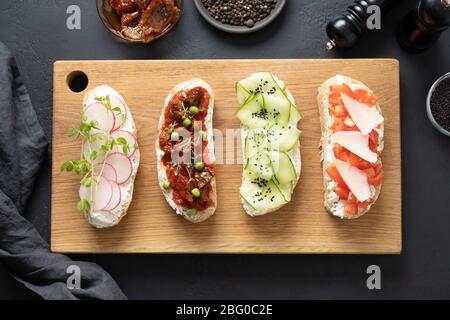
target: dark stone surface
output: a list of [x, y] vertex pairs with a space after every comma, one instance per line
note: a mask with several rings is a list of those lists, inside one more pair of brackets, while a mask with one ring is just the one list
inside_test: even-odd
[[[450, 140], [434, 129], [426, 117], [425, 100], [428, 89], [436, 78], [450, 70], [450, 32], [446, 33], [432, 49], [423, 54], [409, 54], [401, 50], [395, 40], [394, 30], [403, 15], [414, 6], [415, 1], [406, 1], [382, 21], [382, 29], [365, 37], [358, 47], [346, 53], [327, 53], [324, 49], [326, 38], [324, 31], [325, 24], [349, 5], [350, 0], [323, 1], [291, 0], [279, 18], [268, 28], [251, 35], [230, 35], [213, 29], [201, 19], [192, 2], [187, 0], [182, 19], [174, 32], [168, 37], [149, 46], [130, 46], [115, 42], [105, 30], [97, 16], [95, 1], [33, 0], [0, 1], [0, 39], [14, 51], [39, 118], [49, 139], [51, 135], [52, 88], [52, 63], [64, 59], [152, 59], [281, 58], [386, 57], [399, 59], [401, 64], [403, 189], [403, 254], [399, 256], [310, 256], [302, 255], [280, 256], [216, 255], [88, 255], [75, 257], [99, 263], [112, 274], [129, 298], [205, 298], [253, 298], [257, 299], [268, 298], [450, 298], [450, 232], [449, 188], [450, 174]], [[49, 239], [50, 211], [50, 159], [46, 164], [29, 205], [27, 216], [45, 237]], [[0, 298], [30, 298], [35, 297], [11, 279], [4, 269], [0, 267]], [[382, 290], [374, 292], [366, 288], [366, 267], [376, 263], [382, 268]], [[82, 30], [70, 31], [66, 29], [66, 8], [71, 4], [79, 4], [82, 12]]]

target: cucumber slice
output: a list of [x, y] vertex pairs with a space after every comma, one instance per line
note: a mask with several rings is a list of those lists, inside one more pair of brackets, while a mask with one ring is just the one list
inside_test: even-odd
[[238, 82], [239, 85], [251, 94], [261, 93], [279, 96], [284, 96], [288, 100], [285, 94], [272, 74], [268, 72], [259, 72], [261, 73], [256, 73], [247, 78], [242, 80]]
[[271, 161], [275, 178], [279, 185], [283, 185], [294, 181], [297, 177], [296, 171], [292, 161], [286, 153], [278, 151], [273, 151], [269, 153]]
[[264, 108], [266, 109], [269, 116], [269, 121], [277, 123], [283, 125], [288, 125], [290, 117], [291, 105], [290, 101], [283, 96], [277, 95], [267, 94], [263, 94], [264, 102]]
[[237, 83], [236, 84], [236, 90], [237, 98], [239, 105], [243, 105], [251, 95], [239, 82]]
[[258, 153], [261, 153], [267, 151], [271, 151], [271, 146], [267, 137], [268, 133], [266, 129], [261, 128], [252, 129], [248, 130], [247, 134], [245, 139], [244, 154], [245, 159], [249, 159], [253, 157]]
[[240, 189], [240, 194], [243, 200], [252, 208], [256, 211], [267, 211], [281, 206], [287, 203], [287, 202], [274, 182], [262, 179], [261, 177], [257, 177], [254, 173], [247, 171], [243, 174], [245, 174], [244, 183]]
[[245, 139], [244, 150], [244, 156], [246, 160], [246, 161], [254, 156], [258, 153], [258, 145], [259, 135], [257, 131], [259, 129], [252, 129], [247, 132], [247, 134]]
[[285, 152], [289, 152], [295, 147], [299, 140], [301, 133], [302, 132], [292, 125], [280, 126], [282, 125], [274, 125], [267, 130], [267, 136], [271, 146], [271, 150], [276, 150]]
[[[243, 105], [236, 115], [237, 115], [243, 124], [251, 128], [261, 128], [268, 124], [275, 123], [286, 125], [289, 123], [297, 123], [300, 119], [300, 114], [298, 110], [280, 86], [271, 73], [264, 72], [258, 73], [240, 81], [236, 85], [236, 92], [239, 103]], [[255, 97], [259, 102], [263, 101], [259, 109], [256, 104], [256, 100], [251, 97]], [[265, 122], [261, 120], [266, 120]]]
[[286, 201], [286, 202], [290, 202], [292, 198], [293, 188], [293, 183], [291, 182], [284, 184], [281, 185], [277, 183], [278, 182], [274, 180], [274, 182], [278, 188], [282, 195]]
[[246, 169], [254, 173], [256, 176], [266, 180], [271, 180], [274, 175], [274, 173], [271, 160], [269, 157], [268, 153], [264, 152], [263, 153], [259, 153], [249, 159]]
[[293, 124], [297, 124], [301, 119], [301, 114], [297, 107], [295, 105], [291, 104], [290, 115], [289, 123]]
[[262, 128], [248, 130], [244, 143], [244, 158], [247, 160], [255, 156], [256, 154], [271, 151], [276, 151], [289, 152], [295, 147], [299, 140], [301, 133], [296, 127], [289, 125], [286, 126], [274, 125], [267, 129], [260, 129]]
[[[245, 90], [249, 96], [250, 95], [260, 93], [271, 96], [275, 97], [277, 99], [284, 100], [286, 105], [288, 103], [296, 109], [292, 102], [276, 80], [272, 73], [266, 72], [259, 72], [261, 73], [256, 73], [249, 77], [238, 82], [237, 86], [241, 87], [240, 93], [245, 99]], [[286, 111], [290, 113], [290, 110]]]
[[238, 111], [236, 115], [240, 120], [242, 124], [250, 128], [263, 128], [270, 124], [277, 123], [282, 125], [286, 125], [289, 123], [290, 113], [290, 103], [287, 101], [270, 95], [256, 94], [248, 99], [242, 107]]
[[249, 98], [247, 102], [237, 111], [236, 115], [240, 120], [242, 124], [250, 128], [263, 128], [267, 125], [268, 121], [268, 116], [266, 111], [263, 106], [263, 98], [261, 94], [257, 94], [250, 98]]

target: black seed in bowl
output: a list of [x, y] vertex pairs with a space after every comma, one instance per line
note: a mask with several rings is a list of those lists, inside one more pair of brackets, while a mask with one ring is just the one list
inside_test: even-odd
[[431, 112], [436, 122], [447, 131], [450, 131], [450, 78], [446, 78], [439, 82], [436, 86], [431, 94], [430, 105]]
[[257, 23], [270, 15], [273, 10], [274, 10], [278, 0], [201, 0], [203, 4], [213, 18], [221, 23], [236, 26], [245, 26], [251, 29]]

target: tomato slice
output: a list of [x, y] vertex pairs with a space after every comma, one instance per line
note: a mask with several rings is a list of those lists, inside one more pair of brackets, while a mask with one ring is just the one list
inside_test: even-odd
[[356, 215], [358, 212], [358, 201], [354, 194], [351, 192], [350, 192], [346, 203], [344, 209], [345, 213], [349, 215]]
[[334, 115], [335, 107], [335, 105], [330, 105], [330, 113]]
[[378, 160], [376, 164], [374, 165], [375, 173], [378, 174], [381, 172], [382, 168], [382, 164], [381, 160]]
[[374, 165], [373, 164], [363, 159], [362, 158], [358, 165], [358, 169], [363, 170], [370, 168]]
[[357, 167], [359, 167], [360, 163], [364, 160], [355, 154], [351, 152], [349, 152], [349, 159], [348, 163], [352, 166]]
[[339, 198], [343, 200], [347, 200], [349, 196], [350, 190], [346, 188], [342, 187], [340, 187], [339, 186], [335, 188], [334, 191], [339, 197]]
[[[347, 117], [336, 117], [333, 119], [335, 119], [333, 123], [330, 127], [330, 130], [333, 132], [348, 131], [359, 131], [359, 130], [356, 125], [350, 126], [346, 125], [344, 122], [346, 118]], [[335, 108], [339, 108], [337, 105]]]
[[334, 132], [338, 126], [341, 127], [339, 126], [343, 125], [343, 119], [338, 117], [335, 117], [333, 124], [330, 126], [330, 130]]
[[338, 92], [332, 92], [329, 96], [329, 101], [330, 105], [335, 106], [339, 105], [340, 106], [344, 106], [344, 104], [340, 95]]
[[354, 93], [355, 93], [356, 100], [362, 103], [365, 103], [369, 97], [369, 93], [365, 90], [363, 89], [356, 89]]
[[375, 106], [377, 102], [376, 96], [372, 93], [371, 93], [364, 89], [356, 89], [354, 92], [348, 84], [342, 83], [344, 84], [334, 85], [330, 86], [330, 92], [331, 90], [330, 99], [330, 104], [343, 105], [342, 99], [339, 99], [336, 94], [340, 94], [343, 93], [352, 98], [356, 100], [369, 106]]
[[343, 83], [344, 84], [339, 84], [330, 86], [330, 91], [333, 93], [339, 93], [339, 94], [343, 93], [350, 97], [354, 99], [356, 99], [356, 96], [353, 90], [347, 84]]
[[350, 215], [354, 215], [358, 213], [358, 209], [361, 208], [367, 208], [369, 204], [369, 201], [359, 202], [352, 192], [350, 192], [345, 206], [344, 208], [345, 212], [346, 213]]
[[377, 144], [379, 139], [379, 135], [378, 131], [374, 130], [372, 130], [369, 134], [369, 140], [376, 144]]
[[330, 92], [331, 90], [330, 99], [330, 103], [332, 104], [336, 103], [336, 105], [341, 105], [343, 99], [338, 99], [336, 95], [343, 93], [352, 98], [356, 100], [369, 106], [375, 106], [377, 102], [377, 99], [375, 95], [363, 89], [356, 89], [354, 92], [348, 84], [342, 83], [344, 84], [334, 85], [330, 86]]
[[347, 149], [346, 148], [339, 145], [335, 145], [333, 149], [333, 150], [335, 157], [337, 157], [343, 153], [347, 153]]
[[331, 85], [330, 87], [330, 91], [333, 93], [339, 93], [341, 92], [341, 88], [340, 85]]
[[371, 94], [369, 94], [369, 96], [367, 100], [366, 99], [366, 104], [369, 106], [375, 106], [377, 103], [377, 99], [375, 95]]
[[342, 131], [350, 131], [349, 128], [350, 127], [348, 127], [343, 123], [337, 126], [335, 131], [337, 132]]
[[333, 164], [332, 164], [327, 168], [327, 172], [330, 177], [334, 180], [338, 180], [342, 178], [341, 177], [335, 165]]
[[370, 176], [370, 178], [375, 177], [376, 173], [375, 169], [372, 167], [368, 168], [363, 170], [363, 171], [369, 179]]
[[348, 152], [345, 152], [335, 155], [335, 158], [345, 162], [348, 162], [349, 160], [349, 154]]
[[382, 169], [376, 176], [372, 177], [368, 177], [368, 180], [367, 180], [370, 185], [377, 186], [381, 185], [382, 181], [383, 183], [384, 176], [384, 172]]
[[369, 204], [369, 202], [367, 201], [363, 202], [359, 202], [358, 205], [359, 208], [367, 208]]
[[371, 151], [376, 153], [377, 151], [377, 147], [378, 147], [376, 143], [373, 143], [370, 139], [369, 141], [369, 147]]
[[346, 205], [345, 203], [344, 212], [348, 215], [357, 215], [358, 211], [358, 204], [354, 203], [351, 203], [347, 201]]
[[376, 105], [377, 100], [375, 96], [371, 93], [363, 89], [356, 89], [355, 92], [356, 100], [369, 106], [372, 106]]
[[342, 83], [344, 84], [341, 84], [341, 93], [343, 93], [348, 96], [352, 98], [352, 99], [356, 99], [356, 97], [354, 92], [346, 83]]
[[337, 182], [338, 186], [344, 187], [348, 189], [347, 185], [346, 184], [339, 173], [335, 165], [333, 164], [331, 164], [326, 170], [328, 175], [335, 181]]
[[379, 137], [379, 133], [376, 130], [372, 130], [369, 134], [369, 148], [374, 152], [378, 151], [377, 150]]
[[358, 201], [355, 195], [351, 192], [350, 192], [348, 197], [347, 202], [357, 204], [358, 202]]
[[333, 151], [335, 158], [336, 158], [342, 161], [347, 162], [349, 158], [349, 151], [343, 147], [339, 145], [336, 145], [333, 150]]
[[348, 116], [348, 112], [346, 108], [342, 105], [336, 105], [334, 111], [334, 116], [337, 117], [342, 117], [346, 118]]

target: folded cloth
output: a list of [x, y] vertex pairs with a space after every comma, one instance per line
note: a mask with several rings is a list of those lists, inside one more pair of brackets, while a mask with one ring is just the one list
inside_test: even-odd
[[[28, 288], [46, 299], [126, 299], [126, 297], [108, 273], [99, 266], [92, 263], [73, 261], [64, 255], [50, 253], [48, 244], [39, 234], [32, 224], [21, 215], [33, 189], [33, 185], [44, 158], [48, 145], [31, 103], [27, 90], [21, 81], [18, 69], [15, 61], [7, 47], [0, 42], [0, 260], [15, 279], [22, 283]], [[75, 279], [79, 274], [80, 282]], [[76, 266], [74, 270], [69, 266]]]

